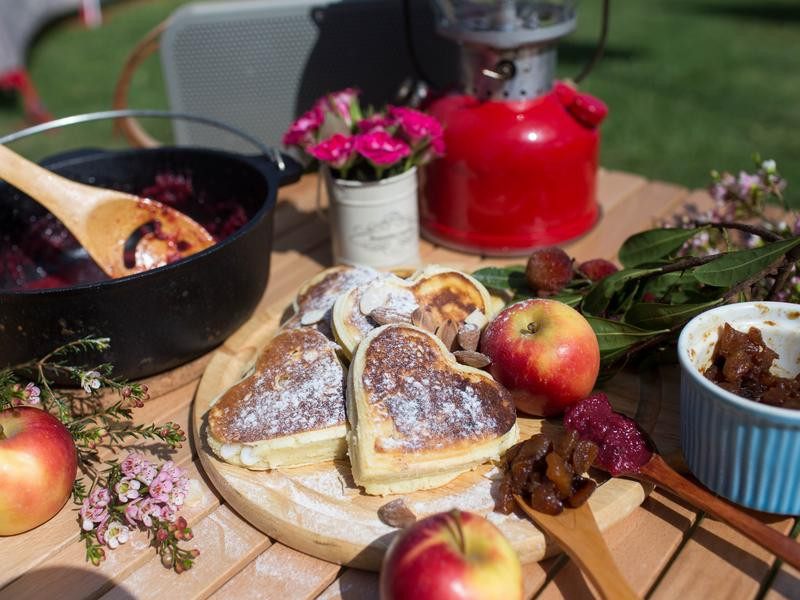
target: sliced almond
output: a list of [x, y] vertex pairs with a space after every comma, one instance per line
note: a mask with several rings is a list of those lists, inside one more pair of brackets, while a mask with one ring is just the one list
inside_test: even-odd
[[437, 329], [432, 310], [429, 306], [421, 306], [412, 313], [411, 318], [412, 324], [416, 326], [431, 332], [432, 334]]
[[479, 326], [473, 323], [463, 322], [459, 329], [457, 338], [458, 344], [463, 350], [472, 351], [476, 351], [479, 343], [480, 335], [480, 330]]
[[383, 523], [392, 527], [403, 528], [407, 527], [415, 523], [417, 519], [416, 515], [406, 505], [403, 498], [399, 498], [386, 503], [378, 509], [378, 516]]
[[377, 308], [384, 306], [389, 296], [390, 290], [384, 285], [379, 283], [370, 285], [361, 291], [359, 302], [359, 309], [363, 314], [368, 315]]
[[481, 329], [489, 322], [485, 314], [479, 309], [475, 309], [470, 315], [468, 315], [464, 321], [466, 323], [476, 324], [478, 328]]
[[380, 307], [373, 310], [368, 316], [379, 325], [383, 325], [395, 323], [410, 323], [412, 320], [411, 315], [389, 307]]
[[436, 334], [448, 350], [452, 350], [458, 333], [458, 327], [453, 319], [446, 319], [436, 330]]
[[465, 365], [477, 368], [483, 368], [491, 364], [491, 359], [487, 356], [479, 352], [464, 350], [460, 350], [453, 352], [453, 354], [458, 362]]
[[300, 324], [304, 326], [312, 325], [322, 320], [325, 316], [326, 310], [313, 310], [302, 313], [300, 317]]

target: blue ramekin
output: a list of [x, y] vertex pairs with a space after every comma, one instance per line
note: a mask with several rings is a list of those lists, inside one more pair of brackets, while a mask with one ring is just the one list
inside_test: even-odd
[[766, 405], [742, 398], [721, 388], [704, 377], [702, 372], [709, 364], [720, 326], [727, 322], [737, 330], [746, 331], [752, 326], [759, 328], [767, 345], [779, 354], [772, 371], [784, 377], [794, 377], [800, 368], [800, 305], [776, 302], [747, 302], [721, 306], [698, 315], [685, 326], [678, 340], [678, 355], [681, 368], [680, 408], [681, 412], [681, 442], [684, 455], [690, 469], [701, 482], [713, 491], [734, 502], [752, 509], [779, 514], [800, 515], [800, 410], [787, 409]]

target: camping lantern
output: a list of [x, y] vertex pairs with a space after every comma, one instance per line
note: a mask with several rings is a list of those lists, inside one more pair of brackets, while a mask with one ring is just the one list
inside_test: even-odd
[[438, 32], [461, 44], [461, 91], [432, 101], [428, 111], [444, 125], [446, 155], [427, 167], [421, 201], [421, 223], [426, 236], [436, 242], [459, 250], [496, 255], [522, 255], [537, 247], [559, 243], [587, 232], [598, 220], [599, 210], [596, 199], [599, 133], [598, 127], [608, 111], [602, 102], [563, 83], [554, 83], [556, 60], [555, 41], [573, 31], [576, 24], [575, 0], [435, 0]]

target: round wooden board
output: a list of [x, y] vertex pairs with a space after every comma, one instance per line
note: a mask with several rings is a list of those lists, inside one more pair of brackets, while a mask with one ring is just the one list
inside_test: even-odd
[[[193, 405], [192, 423], [194, 439], [202, 465], [219, 493], [244, 518], [263, 532], [290, 547], [327, 561], [377, 572], [389, 543], [398, 530], [382, 523], [377, 516], [378, 508], [397, 496], [367, 496], [353, 483], [348, 461], [328, 462], [312, 466], [268, 471], [252, 471], [227, 464], [215, 456], [208, 446], [205, 433], [205, 415], [215, 397], [240, 378], [261, 348], [278, 328], [280, 316], [288, 302], [252, 318], [214, 354], [203, 375]], [[442, 487], [403, 495], [406, 503], [418, 517], [456, 508], [483, 514], [501, 530], [518, 553], [523, 564], [538, 561], [558, 550], [525, 516], [513, 514], [506, 516], [493, 512], [492, 490], [499, 484], [491, 476], [498, 471], [490, 465], [483, 465]], [[649, 490], [637, 482], [625, 479], [611, 479], [601, 485], [590, 499], [589, 504], [601, 530], [605, 530], [628, 515], [643, 502]], [[635, 411], [639, 396], [638, 378], [617, 376], [614, 388], [606, 391], [616, 407], [630, 414]], [[533, 418], [519, 418], [521, 439], [548, 427], [558, 428], [557, 423]]]

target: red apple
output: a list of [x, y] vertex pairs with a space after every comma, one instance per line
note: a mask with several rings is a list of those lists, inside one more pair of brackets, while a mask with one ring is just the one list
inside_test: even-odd
[[449, 512], [436, 514], [419, 521], [396, 536], [385, 555], [380, 576], [380, 596], [382, 600], [490, 600], [514, 600], [522, 598], [522, 579], [520, 562], [516, 554], [500, 531], [483, 517], [472, 513], [454, 510]]
[[587, 320], [576, 310], [561, 302], [545, 299], [533, 299], [514, 304], [505, 309], [487, 326], [481, 341], [481, 351], [492, 359], [490, 370], [495, 378], [510, 391], [518, 410], [534, 415], [550, 416], [562, 413], [568, 406], [588, 396], [594, 386], [599, 371], [600, 355], [597, 338]]
[[42, 410], [30, 407], [20, 407], [0, 411], [0, 508], [0, 535], [12, 535], [26, 531], [43, 523], [59, 512], [71, 494], [72, 486], [77, 473], [77, 455], [73, 440], [68, 430], [57, 418]]

